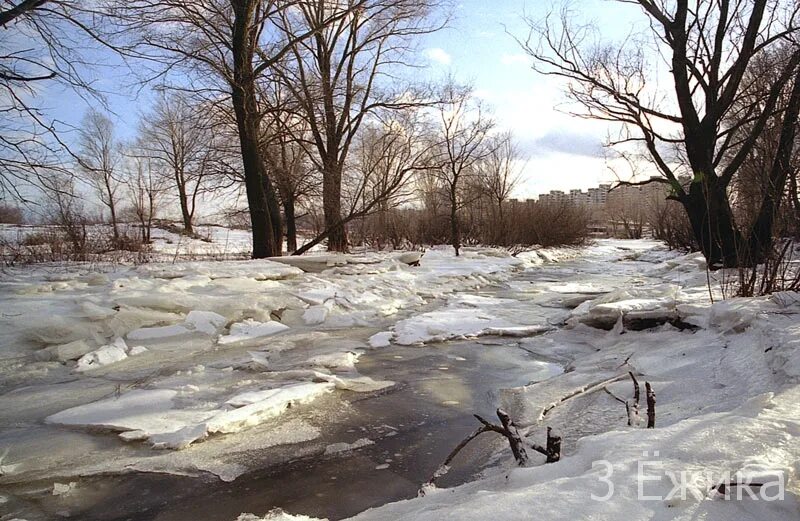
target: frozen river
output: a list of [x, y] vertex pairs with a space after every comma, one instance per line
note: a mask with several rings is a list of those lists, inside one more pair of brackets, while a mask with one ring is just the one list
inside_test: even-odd
[[[514, 406], [514, 389], [561, 373], [570, 360], [545, 332], [559, 329], [579, 303], [617, 288], [641, 283], [641, 262], [626, 260], [628, 249], [604, 247], [569, 261], [486, 273], [456, 272], [451, 280], [432, 279], [445, 289], [419, 303], [408, 298], [396, 315], [367, 321], [369, 302], [360, 309], [351, 296], [338, 317], [336, 305], [329, 307], [324, 325], [297, 321], [267, 340], [207, 348], [205, 337], [191, 337], [191, 351], [181, 335], [146, 343], [148, 352], [78, 375], [53, 361], [44, 369], [22, 356], [4, 358], [7, 391], [0, 399], [0, 455], [6, 446], [15, 469], [0, 477], [1, 511], [32, 521], [70, 518], [86, 520], [234, 520], [240, 512], [264, 513], [275, 507], [331, 520], [342, 519], [372, 507], [413, 496], [460, 440], [477, 427], [473, 413], [493, 418], [497, 406]], [[186, 388], [191, 398], [177, 413], [205, 418], [218, 411], [219, 396], [229, 396], [233, 390], [270, 389], [287, 381], [323, 382], [345, 377], [346, 387], [292, 404], [278, 417], [253, 421], [177, 451], [155, 451], [145, 444], [120, 440], [103, 425], [53, 425], [49, 418], [70, 407], [113, 402], [130, 389], [177, 389], [179, 403]], [[486, 435], [459, 456], [453, 468], [439, 485], [450, 486], [473, 479], [483, 470], [506, 460], [502, 441]], [[315, 299], [332, 285], [325, 275], [272, 283], [270, 289], [281, 295], [272, 307], [286, 309], [287, 295], [296, 296], [315, 309]], [[211, 283], [194, 280], [191, 286], [170, 274], [166, 284], [182, 284], [177, 300], [197, 296], [222, 300], [221, 310], [237, 299], [238, 280], [209, 290]], [[108, 299], [103, 290], [93, 290], [100, 306], [123, 301], [141, 308], [154, 307], [146, 286], [139, 295], [122, 290]], [[570, 425], [571, 433], [591, 434], [618, 420], [619, 410], [597, 408], [591, 426]], [[383, 327], [394, 331], [394, 341], [388, 346], [368, 348], [371, 337]], [[48, 304], [62, 310], [82, 288], [66, 286], [67, 298], [49, 296]], [[351, 378], [360, 384], [365, 376], [369, 382], [393, 382], [383, 389], [347, 389]], [[15, 363], [32, 373], [27, 385], [21, 385], [12, 372]], [[342, 289], [353, 285], [352, 273], [332, 278]], [[389, 272], [384, 280], [362, 280], [362, 286], [395, 284]], [[129, 278], [112, 280], [112, 287], [145, 285]], [[172, 422], [176, 412], [170, 407], [164, 411]], [[569, 354], [590, 348], [570, 346]], [[357, 314], [356, 324], [341, 325]], [[134, 331], [129, 338], [148, 336]], [[123, 433], [134, 427], [112, 428]], [[193, 300], [185, 308], [198, 309]], [[447, 271], [435, 266], [430, 273]], [[462, 339], [480, 332], [480, 338]]]

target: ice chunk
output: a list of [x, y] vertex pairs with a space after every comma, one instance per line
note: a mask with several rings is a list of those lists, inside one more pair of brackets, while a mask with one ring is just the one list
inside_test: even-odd
[[322, 324], [326, 319], [328, 315], [329, 310], [327, 306], [323, 305], [314, 305], [305, 310], [303, 316], [303, 320], [306, 325], [313, 325]]
[[173, 432], [157, 433], [149, 437], [154, 449], [173, 449], [180, 450], [185, 448], [196, 441], [206, 438], [208, 434], [208, 429], [206, 423], [201, 423], [193, 425], [188, 425]]
[[140, 430], [146, 432], [162, 432], [166, 430], [175, 430], [183, 425], [169, 420], [168, 413], [174, 409], [173, 399], [177, 393], [173, 390], [142, 390], [136, 389], [117, 397], [110, 398], [65, 410], [45, 418], [46, 423], [63, 425], [101, 427], [118, 431], [131, 431]]
[[488, 328], [510, 327], [515, 326], [504, 319], [485, 314], [480, 308], [472, 308], [460, 309], [456, 308], [430, 312], [398, 322], [395, 327], [395, 343], [402, 345], [410, 345], [447, 340], [462, 337], [473, 337], [483, 335]]
[[70, 482], [65, 484], [56, 482], [53, 485], [52, 495], [57, 496], [64, 496], [70, 494], [76, 486], [78, 482]]
[[75, 371], [82, 372], [100, 367], [124, 360], [129, 356], [137, 355], [147, 351], [147, 349], [141, 346], [128, 347], [123, 338], [117, 338], [113, 344], [103, 346], [82, 356], [77, 362]]
[[393, 336], [393, 332], [388, 331], [377, 333], [371, 336], [368, 341], [369, 345], [374, 348], [388, 347]]
[[68, 343], [49, 347], [44, 350], [51, 353], [52, 357], [61, 362], [78, 359], [95, 349], [83, 339]]
[[274, 321], [264, 322], [260, 322], [250, 319], [241, 322], [235, 323], [230, 327], [230, 333], [219, 338], [218, 344], [230, 344], [248, 341], [272, 335], [289, 329], [289, 327], [279, 322]]
[[332, 353], [313, 357], [307, 360], [305, 364], [317, 367], [323, 367], [336, 370], [355, 371], [355, 365], [362, 354], [362, 351], [346, 351], [348, 352]]
[[83, 372], [88, 370], [107, 365], [123, 360], [128, 357], [128, 347], [122, 338], [118, 338], [113, 344], [103, 346], [81, 357], [78, 361], [75, 370], [79, 372]]
[[208, 311], [199, 311], [193, 310], [186, 317], [185, 323], [188, 328], [211, 336], [215, 335], [228, 323], [226, 318], [216, 313]]
[[279, 415], [286, 409], [295, 404], [307, 403], [332, 390], [335, 385], [328, 383], [303, 383], [269, 390], [243, 393], [228, 400], [228, 404], [239, 408], [222, 412], [209, 419], [206, 423], [208, 433], [228, 433], [237, 432], [247, 427], [259, 424], [268, 419]]
[[91, 320], [103, 320], [111, 317], [116, 314], [116, 310], [109, 308], [100, 306], [92, 302], [87, 301], [81, 303], [80, 306], [82, 312], [82, 316]]
[[272, 511], [265, 516], [261, 517], [249, 513], [241, 514], [235, 521], [328, 521], [325, 519], [313, 518], [303, 515], [293, 515], [285, 513], [282, 509], [277, 509]]
[[182, 336], [194, 333], [185, 326], [181, 324], [176, 324], [176, 325], [156, 327], [141, 328], [130, 332], [126, 337], [130, 340], [155, 340]]

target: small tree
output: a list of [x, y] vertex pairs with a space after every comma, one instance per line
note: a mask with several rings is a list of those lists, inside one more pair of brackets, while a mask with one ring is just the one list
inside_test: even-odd
[[461, 241], [461, 225], [459, 221], [459, 211], [462, 206], [468, 203], [469, 199], [463, 196], [471, 178], [477, 177], [477, 164], [492, 153], [489, 135], [495, 124], [487, 115], [483, 106], [472, 94], [471, 88], [457, 85], [450, 78], [442, 88], [441, 100], [435, 107], [438, 123], [436, 142], [435, 166], [430, 172], [446, 187], [449, 205], [450, 233], [450, 243], [454, 248], [456, 256], [460, 255]]
[[80, 151], [78, 159], [80, 168], [89, 184], [94, 190], [103, 206], [109, 210], [114, 242], [119, 242], [120, 236], [117, 216], [118, 206], [118, 194], [121, 183], [118, 172], [121, 156], [119, 146], [115, 139], [113, 123], [107, 116], [91, 108], [84, 117], [80, 131]]
[[165, 191], [165, 181], [162, 175], [154, 170], [151, 159], [143, 155], [137, 154], [131, 157], [131, 166], [133, 170], [126, 180], [131, 206], [140, 226], [142, 244], [149, 244], [151, 240], [151, 234], [152, 224], [155, 217], [159, 202]]
[[172, 192], [177, 198], [179, 203], [184, 232], [190, 235], [194, 233], [193, 227], [198, 198], [203, 193], [213, 187], [212, 180], [211, 156], [215, 154], [214, 143], [216, 137], [209, 126], [208, 114], [202, 114], [202, 108], [193, 105], [186, 95], [179, 93], [162, 93], [152, 111], [145, 115], [139, 125], [139, 140], [136, 147], [138, 153], [142, 153], [148, 175], [159, 172], [170, 181]]
[[508, 224], [505, 213], [505, 206], [519, 180], [523, 162], [520, 152], [510, 132], [506, 132], [490, 137], [489, 154], [479, 163], [477, 168], [480, 176], [481, 186], [486, 193], [490, 196], [494, 204], [492, 221], [489, 225], [492, 231], [492, 241], [496, 244], [506, 244]]

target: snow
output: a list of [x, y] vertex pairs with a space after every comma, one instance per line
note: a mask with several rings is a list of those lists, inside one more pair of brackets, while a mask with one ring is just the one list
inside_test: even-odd
[[[357, 372], [364, 359], [386, 353], [368, 349], [411, 345], [433, 350], [432, 342], [488, 336], [470, 346], [514, 364], [526, 363], [538, 380], [493, 395], [511, 414], [529, 440], [541, 443], [545, 425], [556, 426], [564, 437], [564, 459], [545, 466], [535, 455], [531, 467], [516, 469], [505, 450], [492, 456], [501, 466], [485, 471], [478, 481], [450, 489], [432, 489], [423, 497], [368, 510], [354, 520], [529, 519], [532, 512], [543, 519], [615, 519], [796, 520], [798, 509], [796, 477], [800, 460], [800, 294], [783, 293], [761, 298], [723, 299], [713, 274], [710, 292], [702, 256], [671, 253], [653, 241], [609, 241], [585, 248], [526, 252], [515, 257], [491, 248], [465, 248], [457, 259], [448, 248], [429, 248], [415, 268], [386, 252], [312, 261], [325, 268], [312, 274], [276, 261], [184, 261], [136, 266], [56, 266], [10, 269], [0, 275], [0, 372], [2, 425], [0, 435], [0, 478], [18, 483], [71, 483], [77, 476], [135, 471], [197, 475], [209, 471], [228, 481], [265, 465], [249, 451], [316, 440], [316, 454], [343, 457], [380, 439], [333, 429], [349, 406], [353, 392], [377, 393], [396, 384], [371, 361], [369, 377]], [[659, 451], [660, 471], [689, 472], [691, 492], [687, 499], [637, 501], [637, 470], [645, 452]], [[785, 501], [721, 501], [711, 489], [727, 472], [762, 479], [778, 473], [790, 477]], [[627, 371], [652, 384], [657, 394], [657, 429], [627, 427], [624, 408], [601, 388], [627, 399], [632, 393]], [[450, 388], [436, 391], [437, 402], [458, 412], [467, 404]], [[650, 494], [665, 495], [671, 487], [667, 479], [647, 484]], [[609, 481], [616, 489], [612, 501], [595, 501], [589, 496], [603, 494]], [[457, 388], [461, 383], [455, 363], [441, 366]], [[275, 511], [263, 519], [309, 519]], [[605, 468], [592, 463], [606, 459], [614, 473], [604, 482]], [[110, 431], [129, 444], [103, 443]], [[390, 469], [382, 457], [368, 464]], [[550, 361], [563, 365], [563, 370], [546, 370]]]
[[276, 509], [262, 517], [251, 514], [241, 514], [235, 521], [325, 521], [314, 518], [302, 515], [291, 515], [286, 513], [279, 509]]
[[229, 344], [252, 341], [268, 336], [288, 330], [289, 327], [278, 322], [272, 321], [262, 323], [251, 319], [248, 319], [242, 322], [232, 324], [230, 328], [230, 333], [219, 338], [218, 343], [223, 344]]
[[78, 359], [75, 371], [80, 372], [88, 371], [124, 360], [130, 356], [140, 355], [148, 350], [142, 346], [135, 346], [129, 347], [122, 338], [118, 338], [112, 344], [106, 345], [85, 354]]

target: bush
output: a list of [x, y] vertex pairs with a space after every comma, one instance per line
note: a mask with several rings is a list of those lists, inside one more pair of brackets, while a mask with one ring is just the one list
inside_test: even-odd
[[22, 224], [24, 220], [22, 211], [19, 207], [11, 205], [7, 203], [0, 203], [0, 223], [5, 224], [13, 224], [18, 225]]
[[672, 201], [661, 201], [660, 204], [654, 205], [649, 209], [647, 219], [655, 239], [665, 242], [670, 249], [689, 252], [699, 250], [691, 225], [684, 209], [680, 203]]
[[588, 209], [567, 202], [557, 203], [528, 202], [511, 207], [508, 216], [509, 229], [508, 238], [508, 243], [503, 245], [516, 247], [538, 245], [543, 247], [564, 246], [579, 246], [587, 243], [590, 236], [589, 224], [591, 219]]

